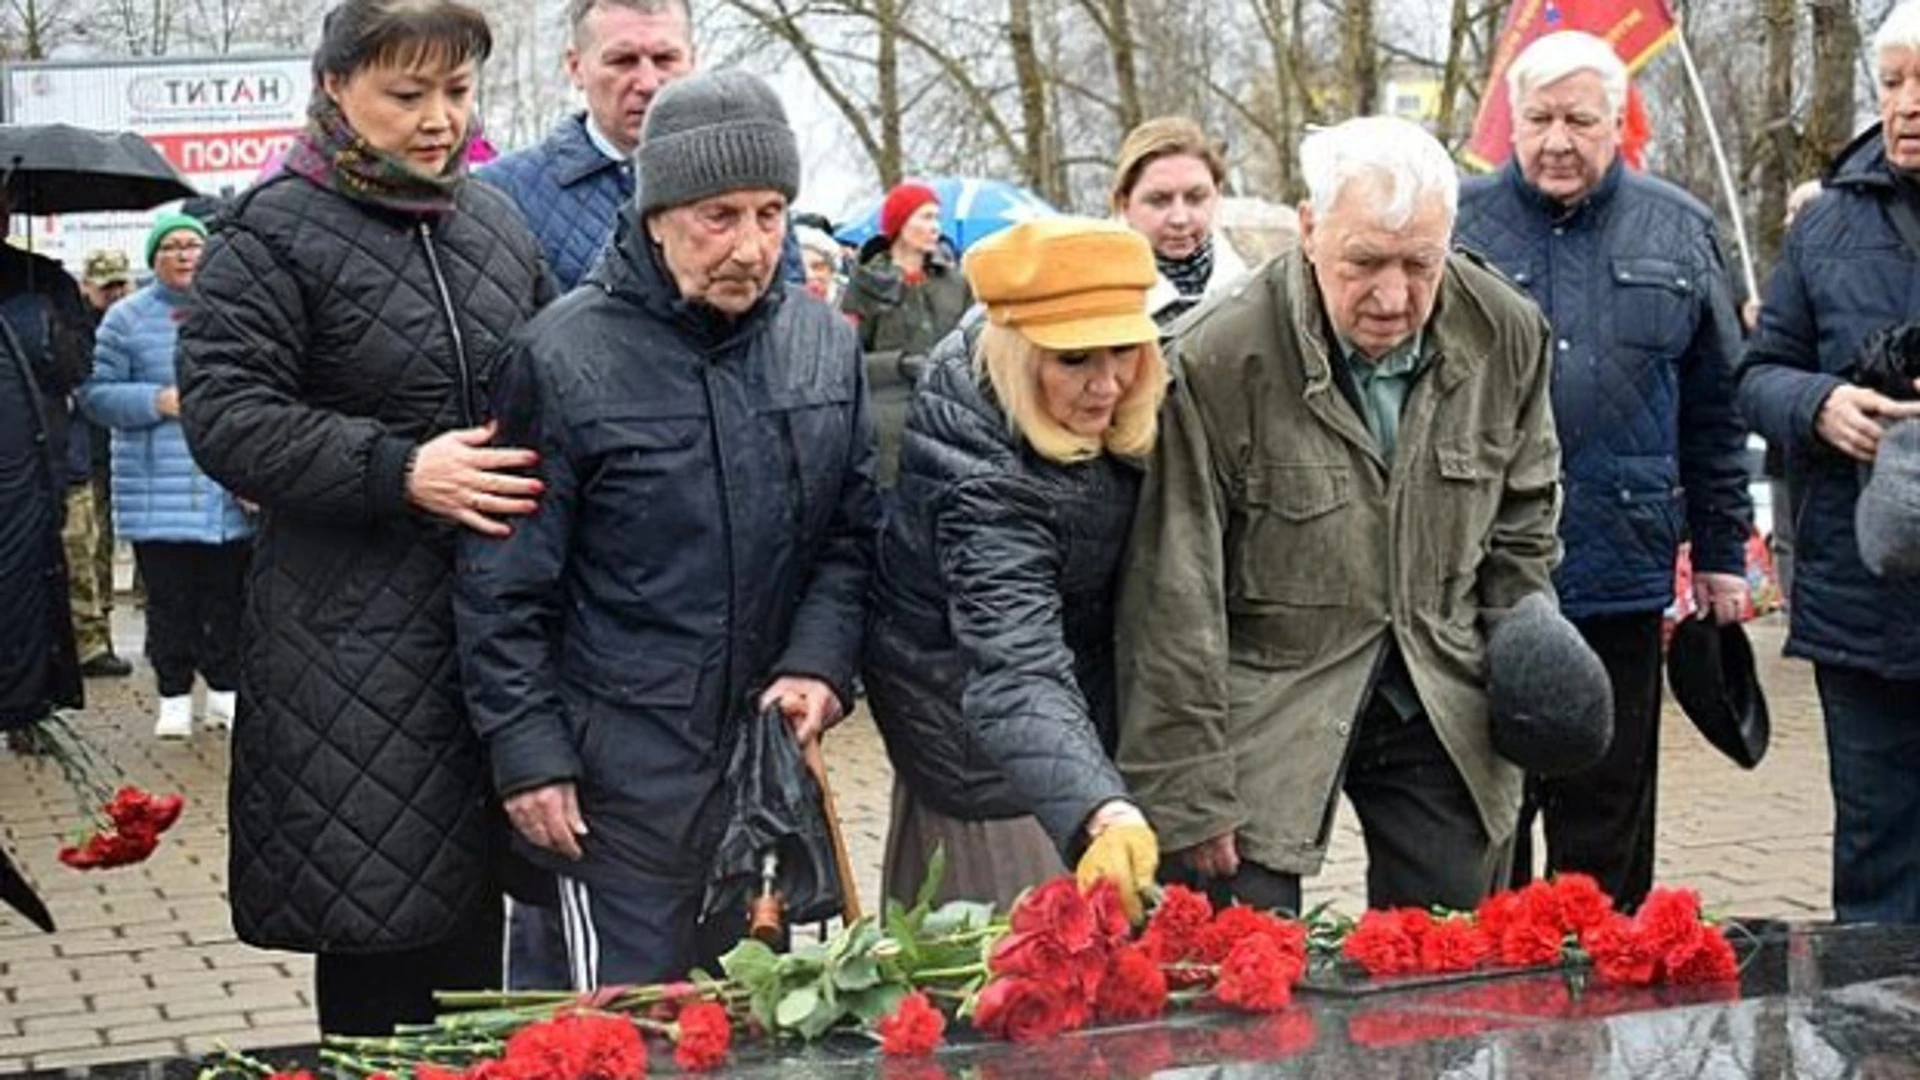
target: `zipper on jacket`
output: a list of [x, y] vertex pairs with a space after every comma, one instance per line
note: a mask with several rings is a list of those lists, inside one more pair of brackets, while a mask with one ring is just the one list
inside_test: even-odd
[[725, 625], [722, 637], [723, 713], [719, 719], [718, 736], [710, 753], [717, 755], [729, 750], [728, 737], [732, 717], [735, 655], [733, 645], [738, 628], [737, 593], [732, 514], [727, 471], [716, 399], [712, 383], [716, 356], [710, 355], [702, 357], [701, 376], [702, 387], [708, 410], [708, 425], [714, 461], [714, 475], [719, 506], [725, 576]]
[[473, 378], [454, 306], [433, 244], [431, 225], [424, 220], [419, 223], [419, 233], [431, 273], [447, 320], [454, 349], [460, 384], [460, 409], [464, 427], [470, 428], [478, 425], [474, 402]]

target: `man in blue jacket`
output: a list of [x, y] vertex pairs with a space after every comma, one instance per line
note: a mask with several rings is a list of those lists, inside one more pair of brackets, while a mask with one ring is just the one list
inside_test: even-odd
[[725, 816], [724, 767], [747, 710], [779, 704], [803, 745], [850, 709], [873, 540], [875, 446], [857, 340], [844, 318], [778, 276], [787, 207], [799, 184], [798, 147], [776, 95], [745, 72], [724, 71], [681, 79], [656, 99], [637, 160], [640, 196], [587, 283], [550, 306], [517, 336], [494, 389], [502, 437], [540, 452], [541, 510], [504, 539], [462, 539], [455, 606], [467, 698], [524, 855], [557, 876], [571, 980], [576, 989], [677, 978], [744, 929], [701, 920], [702, 895]]
[[[645, 115], [656, 94], [667, 84], [694, 71], [697, 63], [688, 0], [569, 0], [571, 38], [564, 59], [570, 80], [586, 97], [587, 110], [564, 117], [542, 143], [506, 155], [478, 170], [477, 175], [505, 191], [520, 209], [541, 245], [561, 293], [572, 289], [587, 275], [614, 233], [617, 217], [635, 196], [634, 155], [638, 149]], [[797, 244], [789, 237], [782, 252], [782, 273], [788, 281], [805, 282]]]
[[1850, 382], [1851, 369], [1867, 337], [1920, 317], [1920, 68], [1920, 4], [1909, 0], [1890, 13], [1873, 40], [1880, 120], [1840, 153], [1824, 177], [1825, 191], [1796, 218], [1764, 296], [1758, 328], [1740, 369], [1738, 406], [1769, 442], [1785, 448], [1787, 477], [1799, 503], [1787, 654], [1812, 660], [1825, 721], [1835, 814], [1832, 906], [1840, 921], [1920, 923], [1920, 581], [1877, 577], [1862, 562], [1854, 527], [1861, 484], [1879, 450], [1882, 424], [1920, 415], [1920, 402], [1896, 399]]
[[1704, 617], [1732, 622], [1745, 602], [1744, 547], [1751, 520], [1741, 425], [1733, 409], [1732, 369], [1741, 334], [1710, 211], [1675, 186], [1626, 168], [1618, 151], [1628, 74], [1610, 46], [1592, 35], [1564, 31], [1541, 38], [1515, 58], [1508, 75], [1514, 115], [1514, 158], [1501, 172], [1463, 184], [1457, 235], [1462, 244], [1483, 254], [1532, 295], [1553, 326], [1553, 408], [1563, 450], [1565, 503], [1559, 530], [1567, 553], [1554, 578], [1563, 610], [1603, 660], [1611, 678], [1616, 711], [1614, 741], [1602, 763], [1572, 777], [1530, 777], [1515, 856], [1515, 882], [1532, 877], [1529, 831], [1535, 811], [1545, 819], [1548, 872], [1589, 872], [1625, 907], [1636, 906], [1652, 885], [1664, 610], [1672, 599], [1676, 548], [1690, 537], [1695, 590]]

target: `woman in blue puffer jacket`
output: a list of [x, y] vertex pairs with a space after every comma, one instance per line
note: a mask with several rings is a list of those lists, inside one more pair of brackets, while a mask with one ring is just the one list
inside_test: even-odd
[[146, 655], [156, 671], [160, 700], [155, 736], [182, 739], [193, 731], [192, 684], [196, 671], [207, 681], [206, 723], [219, 729], [231, 724], [235, 706], [238, 632], [246, 565], [253, 525], [241, 503], [207, 476], [191, 457], [180, 422], [175, 370], [176, 335], [206, 232], [198, 219], [174, 213], [158, 219], [145, 246], [156, 281], [112, 307], [97, 331], [94, 373], [80, 393], [86, 415], [113, 430], [113, 502], [116, 533], [130, 541], [148, 590]]

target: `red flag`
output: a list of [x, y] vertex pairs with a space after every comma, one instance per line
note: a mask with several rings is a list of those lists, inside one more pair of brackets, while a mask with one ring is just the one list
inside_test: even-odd
[[1608, 41], [1631, 73], [1639, 70], [1678, 35], [1677, 22], [1665, 0], [1514, 0], [1497, 39], [1494, 60], [1470, 141], [1461, 153], [1466, 164], [1484, 171], [1499, 167], [1512, 155], [1512, 118], [1507, 90], [1507, 71], [1513, 60], [1528, 44], [1549, 33], [1571, 30], [1585, 31]]

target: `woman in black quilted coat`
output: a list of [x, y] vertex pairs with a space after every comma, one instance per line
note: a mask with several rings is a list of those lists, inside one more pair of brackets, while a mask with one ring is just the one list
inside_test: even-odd
[[316, 953], [316, 997], [323, 1031], [372, 1034], [433, 1015], [432, 989], [498, 985], [500, 901], [489, 863], [502, 832], [480, 745], [465, 716], [458, 678], [450, 600], [455, 536], [464, 528], [502, 535], [511, 516], [532, 512], [539, 485], [514, 473], [533, 464], [531, 452], [490, 446], [492, 430], [479, 411], [500, 345], [552, 292], [535, 241], [506, 197], [464, 176], [478, 69], [492, 46], [484, 16], [452, 0], [347, 0], [327, 16], [307, 130], [289, 151], [285, 173], [245, 193], [208, 244], [178, 346], [183, 420], [195, 459], [220, 483], [263, 509], [250, 575], [230, 785], [230, 898], [238, 936], [258, 946]]
[[1151, 883], [1158, 847], [1110, 759], [1116, 724], [1113, 615], [1117, 571], [1141, 482], [1138, 462], [1152, 447], [1166, 376], [1145, 302], [1155, 269], [1147, 242], [1121, 225], [1070, 217], [1020, 224], [977, 245], [966, 257], [966, 274], [987, 315], [969, 319], [934, 350], [907, 420], [896, 505], [881, 540], [862, 678], [897, 774], [883, 876], [887, 895], [910, 904], [936, 848], [944, 850], [947, 870], [939, 896], [1009, 905], [1020, 891], [1062, 871], [1063, 859], [1076, 860], [1082, 880], [1111, 877], [1134, 912], [1139, 889]]

